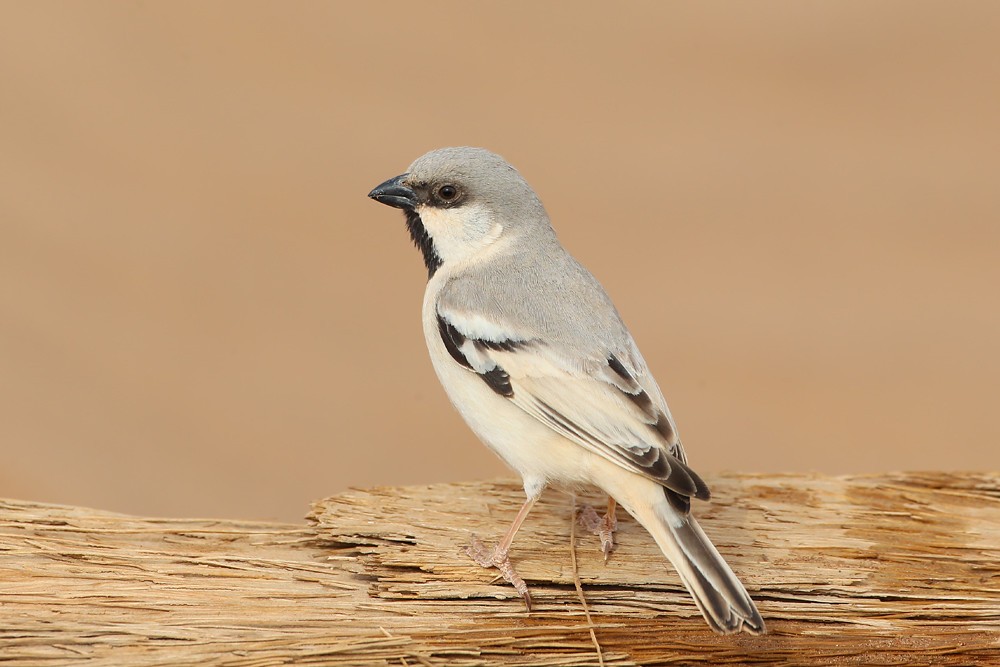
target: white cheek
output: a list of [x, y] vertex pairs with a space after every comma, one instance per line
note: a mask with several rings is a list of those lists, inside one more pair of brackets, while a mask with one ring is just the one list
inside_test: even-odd
[[460, 260], [468, 257], [488, 246], [499, 236], [502, 226], [494, 222], [485, 207], [479, 204], [470, 204], [465, 206], [449, 209], [444, 209], [427, 206], [418, 206], [417, 211], [426, 230], [434, 241], [434, 246], [442, 260], [446, 262]]
[[443, 209], [427, 206], [418, 206], [417, 211], [426, 230], [434, 239], [440, 253], [441, 251], [440, 243], [452, 237], [460, 237], [462, 228], [464, 224], [464, 216], [460, 214], [460, 209]]

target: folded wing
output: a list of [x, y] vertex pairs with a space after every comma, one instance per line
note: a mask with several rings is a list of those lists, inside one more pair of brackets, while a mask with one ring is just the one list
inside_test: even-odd
[[631, 359], [639, 355], [628, 350], [609, 350], [575, 359], [564, 358], [541, 337], [504, 328], [481, 318], [438, 309], [439, 333], [451, 357], [459, 364], [478, 375], [494, 391], [571, 441], [623, 467], [663, 484], [670, 502], [682, 512], [688, 512], [690, 495], [705, 500], [710, 496], [707, 486], [687, 465], [675, 428], [659, 393], [648, 374]]

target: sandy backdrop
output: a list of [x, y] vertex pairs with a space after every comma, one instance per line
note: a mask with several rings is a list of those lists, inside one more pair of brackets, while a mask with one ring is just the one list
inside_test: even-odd
[[566, 246], [598, 276], [613, 296], [668, 397], [697, 470], [860, 472], [899, 469], [1000, 468], [1000, 82], [1000, 4], [987, 2], [633, 3], [4, 2], [0, 15], [0, 495], [142, 513], [298, 519], [311, 500], [351, 486], [411, 484], [508, 474], [465, 428], [444, 398], [426, 357], [418, 316], [425, 272], [404, 231], [401, 214], [365, 199], [369, 189], [435, 146], [469, 144], [490, 147], [510, 159], [539, 191]]

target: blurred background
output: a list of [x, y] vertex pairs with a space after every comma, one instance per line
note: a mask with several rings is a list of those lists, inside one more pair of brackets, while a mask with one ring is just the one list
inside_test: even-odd
[[366, 199], [366, 192], [432, 147], [478, 144], [504, 154], [539, 192], [565, 245], [599, 277], [618, 305], [671, 404], [697, 470], [862, 472], [904, 469], [998, 469], [1000, 362], [1000, 3], [802, 2], [759, 3], [626, 3], [9, 2], [0, 11], [0, 495], [145, 514], [300, 519], [311, 500], [351, 487], [487, 478], [509, 474], [464, 426], [438, 386], [426, 354], [418, 317], [426, 273], [404, 230], [402, 214]]

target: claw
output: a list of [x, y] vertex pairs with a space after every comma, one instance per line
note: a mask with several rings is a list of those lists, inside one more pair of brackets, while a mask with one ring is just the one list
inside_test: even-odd
[[531, 595], [525, 582], [516, 572], [509, 558], [507, 550], [502, 550], [499, 546], [490, 548], [473, 535], [470, 546], [465, 551], [479, 566], [486, 568], [497, 568], [504, 580], [512, 584], [526, 605], [526, 610], [530, 612], [532, 607]]
[[598, 534], [602, 544], [602, 551], [604, 555], [604, 561], [607, 562], [609, 557], [615, 546], [614, 538], [614, 534], [617, 529], [617, 517], [612, 513], [611, 515], [605, 515], [602, 519]]
[[581, 526], [587, 530], [599, 536], [601, 543], [601, 549], [606, 563], [615, 546], [614, 534], [617, 529], [617, 521], [615, 507], [609, 502], [608, 513], [600, 517], [590, 505], [582, 506], [578, 519]]

